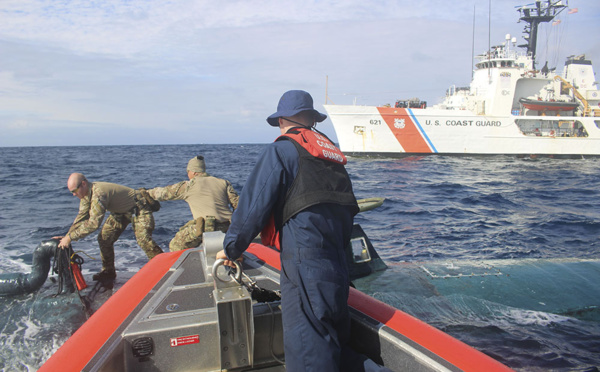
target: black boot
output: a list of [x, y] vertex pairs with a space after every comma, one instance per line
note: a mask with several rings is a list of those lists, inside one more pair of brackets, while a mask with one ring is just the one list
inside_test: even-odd
[[98, 273], [93, 275], [92, 279], [95, 281], [103, 281], [101, 282], [108, 281], [113, 281], [116, 277], [116, 272], [113, 270], [102, 270], [102, 271]]

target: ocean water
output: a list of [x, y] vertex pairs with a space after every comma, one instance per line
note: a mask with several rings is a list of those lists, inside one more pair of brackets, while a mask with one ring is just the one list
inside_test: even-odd
[[[519, 371], [597, 371], [600, 364], [600, 212], [600, 159], [521, 159], [510, 156], [471, 157], [426, 156], [399, 158], [349, 158], [348, 168], [357, 198], [386, 197], [382, 207], [358, 215], [354, 221], [361, 225], [388, 266], [385, 271], [355, 282], [356, 287], [437, 327]], [[66, 232], [77, 212], [78, 201], [65, 187], [70, 172], [82, 172], [91, 180], [124, 184], [133, 188], [163, 186], [183, 180], [188, 159], [200, 153], [206, 157], [208, 173], [230, 180], [239, 192], [264, 145], [127, 146], [0, 148], [0, 273], [29, 272], [33, 249], [43, 240]], [[57, 286], [53, 275], [38, 293], [0, 299], [0, 370], [34, 371], [86, 320], [77, 296], [55, 297]], [[192, 216], [184, 201], [164, 202], [156, 217], [155, 241], [165, 250], [178, 228]], [[129, 227], [115, 245], [119, 280], [123, 280], [143, 266], [146, 260]], [[72, 246], [84, 257], [83, 273], [88, 279], [101, 268], [95, 233]]]

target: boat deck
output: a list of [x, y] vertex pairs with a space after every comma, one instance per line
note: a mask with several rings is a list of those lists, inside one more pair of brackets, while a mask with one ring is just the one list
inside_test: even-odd
[[[280, 300], [258, 302], [247, 289], [229, 278], [222, 266], [215, 265], [215, 253], [222, 248], [223, 233], [209, 233], [204, 236], [205, 243], [199, 248], [160, 255], [152, 260], [109, 299], [49, 360], [39, 371], [52, 371], [67, 365], [69, 370], [102, 371], [118, 372], [123, 371], [285, 371]], [[507, 367], [444, 333], [352, 288], [349, 300], [352, 321], [350, 345], [356, 352], [367, 356], [373, 361], [395, 371], [510, 371]], [[270, 293], [279, 289], [279, 253], [273, 249], [253, 243], [244, 255], [242, 281], [255, 284]], [[353, 238], [367, 240], [365, 235]]]

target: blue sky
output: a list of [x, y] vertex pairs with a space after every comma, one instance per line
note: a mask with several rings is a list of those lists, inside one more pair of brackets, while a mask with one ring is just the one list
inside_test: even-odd
[[[0, 146], [120, 145], [125, 144], [263, 143], [271, 142], [279, 132], [266, 123], [265, 118], [274, 112], [281, 94], [290, 89], [305, 89], [313, 95], [317, 110], [324, 112], [326, 85], [331, 101], [336, 104], [382, 104], [415, 97], [437, 104], [450, 85], [467, 86], [470, 81], [474, 11], [475, 15], [475, 55], [488, 48], [488, 0], [447, 1], [439, 0], [406, 1], [402, 0], [241, 0], [237, 1], [99, 0], [0, 0]], [[566, 56], [585, 53], [597, 69], [600, 58], [600, 0], [569, 0], [569, 7], [579, 9], [575, 14], [561, 13], [559, 26], [542, 26], [538, 41], [538, 57], [561, 70]], [[516, 6], [528, 4], [533, 1], [497, 0], [492, 2], [491, 43], [496, 46], [508, 32], [523, 42]], [[335, 139], [333, 128], [328, 118], [319, 128]]]

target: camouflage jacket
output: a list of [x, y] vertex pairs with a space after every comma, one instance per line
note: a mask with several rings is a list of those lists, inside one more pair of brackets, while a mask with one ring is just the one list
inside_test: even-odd
[[79, 211], [68, 233], [72, 241], [76, 241], [81, 239], [97, 230], [101, 224], [107, 211], [118, 214], [130, 213], [135, 206], [135, 190], [128, 187], [116, 184], [103, 182], [95, 182], [91, 184], [89, 193], [80, 202]]
[[201, 217], [214, 216], [217, 222], [221, 222], [230, 221], [233, 210], [237, 208], [239, 196], [229, 181], [211, 176], [205, 173], [199, 175], [188, 181], [184, 181], [164, 187], [159, 187], [148, 190], [150, 196], [159, 201], [174, 200], [184, 200], [188, 203], [194, 219]]

